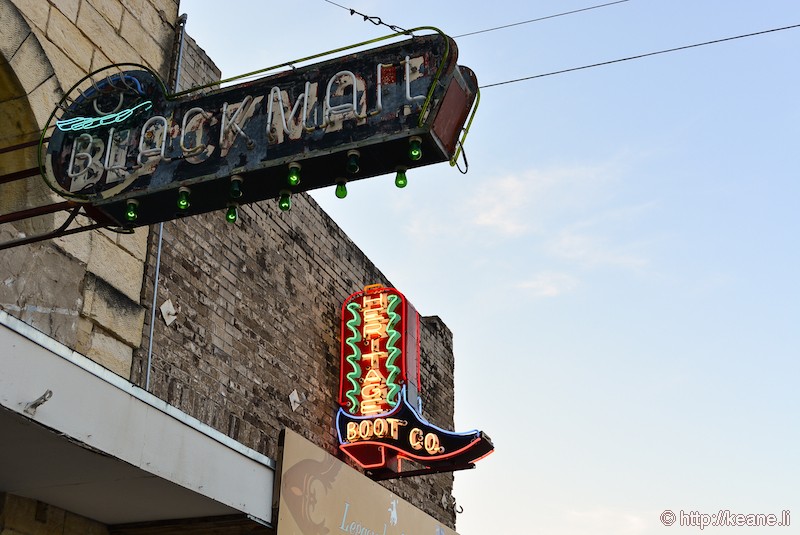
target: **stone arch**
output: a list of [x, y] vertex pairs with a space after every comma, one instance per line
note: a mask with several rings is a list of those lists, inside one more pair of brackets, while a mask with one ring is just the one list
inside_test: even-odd
[[[148, 239], [147, 227], [133, 234], [115, 234], [105, 230], [86, 231], [0, 251], [0, 270], [6, 283], [0, 286], [0, 308], [60, 342], [124, 377], [129, 378], [133, 350], [140, 346], [145, 313], [140, 298]], [[80, 78], [85, 73], [82, 67], [71, 65], [68, 32], [77, 31], [52, 3], [41, 0], [0, 0], [0, 127], [0, 176], [23, 170], [35, 170], [29, 178], [0, 185], [0, 215], [63, 201], [62, 197], [52, 192], [38, 173], [38, 140], [53, 111], [64, 95], [62, 81], [69, 89], [71, 77]], [[33, 219], [0, 225], [0, 242], [8, 242], [23, 236], [41, 236], [58, 228], [67, 220], [68, 212], [62, 211]], [[28, 147], [2, 152], [3, 148], [13, 147], [35, 140]], [[47, 26], [46, 36], [37, 21]], [[87, 220], [79, 215], [78, 223], [85, 224]]]
[[[51, 112], [54, 103], [60, 99], [63, 92], [56, 77], [54, 69], [34, 31], [11, 0], [0, 0], [0, 123], [3, 127], [0, 131], [0, 148], [10, 147], [37, 140]], [[0, 185], [0, 213], [7, 213], [51, 202], [52, 194], [38, 175], [26, 179]], [[36, 167], [38, 146], [33, 146], [0, 153], [0, 176], [19, 171]], [[26, 233], [37, 233], [53, 228], [53, 215], [15, 224], [18, 229]]]
[[[52, 65], [35, 33], [11, 0], [0, 0], [0, 127], [0, 176], [38, 167], [38, 143], [20, 148], [16, 147], [38, 140], [54, 105], [60, 98], [61, 91]], [[81, 286], [85, 269], [76, 262], [70, 262], [54, 247], [44, 242], [0, 252], [0, 271], [7, 281], [0, 289], [0, 308], [65, 344], [75, 346], [77, 336], [78, 310], [70, 310], [82, 302]], [[37, 173], [27, 178], [0, 184], [0, 216], [24, 209], [53, 203], [54, 195]], [[55, 228], [56, 214], [0, 225], [0, 242], [4, 243], [25, 235], [39, 235]]]

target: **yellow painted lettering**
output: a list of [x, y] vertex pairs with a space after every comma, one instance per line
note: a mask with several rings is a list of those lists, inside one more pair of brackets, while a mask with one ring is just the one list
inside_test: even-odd
[[424, 445], [426, 450], [429, 454], [434, 455], [440, 453], [440, 442], [438, 436], [434, 433], [428, 433], [425, 437]]
[[384, 309], [388, 307], [388, 294], [384, 293], [382, 293], [375, 295], [365, 295], [363, 299], [363, 309]]
[[398, 440], [399, 436], [399, 427], [406, 425], [406, 422], [399, 420], [395, 418], [388, 418], [387, 420], [389, 424], [390, 428], [390, 434], [393, 439]]
[[373, 425], [373, 429], [374, 435], [378, 438], [385, 438], [387, 434], [388, 425], [385, 419], [381, 418], [375, 420]]
[[410, 431], [409, 436], [409, 443], [411, 447], [415, 450], [421, 450], [423, 447], [423, 432], [419, 428], [415, 428]]
[[354, 422], [347, 422], [347, 429], [346, 436], [348, 442], [354, 442], [358, 437], [358, 425]]
[[359, 423], [358, 429], [360, 437], [365, 440], [371, 438], [373, 433], [373, 429], [372, 422], [368, 420], [364, 420]]
[[373, 369], [377, 369], [381, 366], [381, 361], [388, 358], [388, 353], [386, 352], [376, 351], [378, 352], [367, 353], [362, 355], [362, 360], [370, 360], [370, 365]]
[[378, 398], [379, 399], [362, 400], [361, 407], [361, 414], [365, 416], [369, 416], [377, 414], [384, 412], [382, 399]]
[[386, 337], [386, 328], [388, 324], [388, 317], [385, 313], [385, 309], [365, 309], [363, 312], [364, 325], [363, 323], [363, 339], [382, 338]]
[[[348, 422], [346, 430], [347, 442], [354, 442], [376, 438], [390, 438], [398, 441], [400, 427], [407, 425], [406, 421], [393, 418], [377, 418], [373, 420], [362, 420], [359, 422]], [[422, 449], [425, 445], [425, 438], [419, 429], [414, 429], [418, 433], [413, 437], [413, 441], [419, 445], [414, 449]], [[436, 437], [437, 443], [438, 446], [438, 437]]]

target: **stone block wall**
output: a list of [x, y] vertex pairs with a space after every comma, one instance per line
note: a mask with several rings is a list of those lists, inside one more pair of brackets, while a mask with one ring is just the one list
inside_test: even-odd
[[48, 535], [57, 533], [64, 535], [108, 535], [108, 530], [105, 525], [62, 509], [39, 501], [0, 492], [0, 535]]
[[[143, 385], [150, 360], [151, 392], [250, 447], [275, 459], [279, 432], [284, 426], [293, 429], [332, 453], [338, 453], [334, 422], [339, 378], [341, 305], [349, 295], [372, 283], [392, 284], [308, 195], [294, 195], [291, 211], [282, 213], [274, 200], [243, 206], [237, 224], [226, 223], [223, 211], [165, 223], [163, 233], [157, 305], [169, 300], [178, 314], [169, 326], [160, 313], [155, 319], [152, 354], [148, 356], [150, 315], [145, 320], [145, 343], [135, 352], [133, 379]], [[435, 424], [453, 429], [453, 361], [451, 332], [437, 317], [425, 318], [421, 325], [422, 381], [426, 417]], [[455, 518], [449, 502], [453, 479], [451, 473], [387, 482], [388, 487], [436, 518], [453, 525]], [[152, 237], [146, 276], [146, 299], [151, 299], [158, 239]], [[295, 389], [304, 402], [294, 412], [289, 396]]]
[[[113, 63], [129, 62], [146, 65], [168, 80], [172, 57], [178, 6], [177, 0], [0, 0], [0, 118], [4, 127], [0, 133], [0, 150], [38, 139], [53, 109], [66, 91], [88, 73]], [[142, 228], [129, 235], [105, 231], [93, 231], [0, 251], [0, 307], [122, 376], [129, 377], [133, 349], [139, 346], [145, 309], [140, 299], [149, 229]], [[48, 190], [41, 177], [35, 174], [26, 179], [0, 185], [0, 215], [64, 200]], [[41, 234], [59, 226], [68, 217], [65, 211], [0, 226], [0, 241]], [[38, 167], [36, 144], [0, 153], [0, 176]]]

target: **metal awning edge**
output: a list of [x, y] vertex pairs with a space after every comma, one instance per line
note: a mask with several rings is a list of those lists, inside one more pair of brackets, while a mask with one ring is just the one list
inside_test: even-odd
[[[145, 472], [159, 481], [186, 489], [182, 494], [169, 490], [163, 491], [181, 501], [185, 518], [196, 516], [199, 501], [186, 501], [189, 491], [217, 503], [223, 508], [214, 510], [224, 515], [225, 507], [242, 512], [258, 523], [270, 525], [276, 467], [275, 461], [214, 429], [4, 311], [0, 310], [0, 367], [5, 370], [0, 376], [0, 407], [18, 415], [23, 420], [42, 426], [61, 436], [64, 444], [72, 444]], [[144, 515], [116, 508], [116, 516], [85, 509], [85, 504], [51, 494], [77, 484], [94, 491], [108, 482], [106, 476], [96, 477], [96, 472], [70, 472], [66, 484], [56, 476], [41, 477], [35, 464], [31, 464], [32, 480], [27, 480], [21, 471], [10, 470], [12, 488], [19, 488], [22, 495], [56, 504], [73, 503], [78, 513], [111, 524], [113, 519], [124, 521], [148, 520], [148, 513], [155, 519], [169, 517], [152, 509]], [[134, 486], [126, 489], [136, 492], [136, 475], [116, 464]], [[16, 451], [22, 457], [41, 447], [32, 443], [30, 449]], [[55, 444], [43, 436], [43, 444]]]
[[52, 353], [57, 355], [144, 403], [164, 413], [178, 421], [202, 433], [208, 437], [273, 470], [276, 468], [276, 461], [246, 446], [184, 412], [100, 365], [88, 358], [57, 341], [31, 326], [0, 309], [0, 324], [12, 330]]

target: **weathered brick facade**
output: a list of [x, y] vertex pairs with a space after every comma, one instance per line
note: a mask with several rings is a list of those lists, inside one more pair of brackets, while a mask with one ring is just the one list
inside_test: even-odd
[[[187, 32], [184, 36], [182, 45], [183, 47], [183, 55], [180, 64], [180, 68], [178, 88], [179, 91], [201, 86], [217, 81], [222, 77], [220, 71], [206, 53]], [[180, 39], [178, 39], [176, 48], [181, 47]]]
[[[276, 459], [280, 429], [293, 428], [331, 453], [337, 453], [334, 425], [338, 379], [340, 306], [349, 295], [372, 283], [391, 283], [308, 195], [294, 195], [290, 212], [281, 212], [274, 201], [242, 206], [237, 224], [227, 224], [222, 213], [205, 214], [122, 235], [103, 229], [0, 252], [0, 307], [71, 348], [252, 449]], [[170, 79], [178, 14], [177, 0], [0, 0], [0, 117], [5, 127], [0, 134], [0, 148], [36, 139], [62, 94], [88, 72], [112, 63], [130, 62], [146, 64], [165, 80]], [[421, 335], [424, 417], [441, 427], [453, 429], [453, 361], [451, 333], [437, 317], [423, 318]], [[440, 521], [454, 527], [455, 514], [451, 505], [452, 473], [386, 482], [387, 486]], [[0, 185], [0, 214], [59, 200], [37, 177]], [[179, 90], [219, 80], [220, 71], [191, 37], [185, 36]], [[0, 528], [29, 525], [43, 506], [17, 497], [0, 495]], [[0, 240], [55, 228], [66, 216], [58, 214], [0, 227]], [[0, 176], [36, 166], [36, 146], [0, 154]], [[159, 313], [150, 321], [157, 266], [159, 271], [156, 307], [170, 299], [177, 310], [176, 320], [168, 326]], [[59, 510], [46, 521], [79, 526], [87, 532], [103, 532], [106, 528]], [[288, 397], [296, 389], [303, 403], [294, 411]], [[44, 527], [42, 533], [58, 532], [57, 527]], [[21, 534], [36, 529], [15, 527]]]
[[[169, 299], [177, 311], [177, 318], [169, 327], [158, 313], [150, 352], [150, 313], [145, 320], [143, 345], [135, 353], [131, 380], [142, 385], [146, 383], [148, 355], [151, 362], [149, 390], [209, 425], [265, 455], [276, 458], [279, 429], [290, 427], [335, 454], [337, 441], [333, 423], [339, 374], [339, 336], [340, 308], [347, 296], [369, 284], [390, 282], [309, 195], [294, 195], [292, 209], [284, 214], [273, 201], [243, 206], [237, 224], [229, 225], [220, 212], [164, 223], [160, 255], [158, 230], [151, 232], [143, 302], [152, 303], [156, 262], [160, 256], [157, 307]], [[454, 404], [452, 334], [437, 317], [423, 318], [421, 335], [423, 396], [426, 417], [435, 424], [453, 429]], [[452, 473], [408, 479], [386, 486], [453, 527], [456, 516], [449, 502], [453, 480]], [[211, 60], [190, 36], [186, 36], [178, 88], [184, 89], [219, 80], [220, 74]], [[306, 400], [293, 412], [289, 396], [294, 389]]]
[[[159, 314], [154, 327], [150, 390], [158, 396], [248, 446], [271, 457], [276, 457], [280, 428], [290, 427], [335, 454], [337, 441], [334, 428], [339, 370], [341, 305], [349, 295], [372, 283], [390, 284], [384, 276], [309, 196], [294, 196], [291, 212], [282, 213], [273, 201], [244, 206], [237, 224], [227, 224], [221, 212], [166, 223], [163, 230], [158, 305], [169, 299], [178, 311], [177, 318], [169, 327]], [[438, 318], [430, 317], [422, 320], [422, 378], [426, 417], [437, 425], [453, 429], [453, 362], [451, 333]], [[436, 518], [454, 524], [454, 513], [447, 500], [452, 488], [452, 474], [437, 474], [386, 485]], [[144, 384], [149, 343], [147, 336], [134, 358], [133, 381]], [[158, 238], [154, 232], [148, 258], [145, 300], [152, 299]], [[288, 395], [295, 389], [305, 400], [294, 413]], [[144, 330], [149, 331], [149, 315]]]

